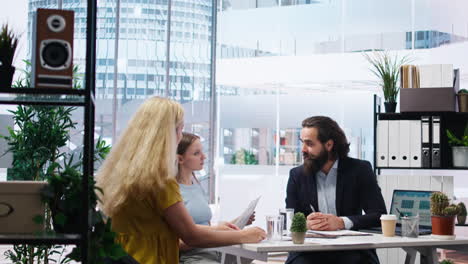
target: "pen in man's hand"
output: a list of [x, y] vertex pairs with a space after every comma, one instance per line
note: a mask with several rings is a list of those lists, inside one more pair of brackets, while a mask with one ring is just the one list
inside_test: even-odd
[[316, 211], [313, 206], [314, 205], [310, 204], [310, 208], [312, 211], [312, 213], [316, 212]]

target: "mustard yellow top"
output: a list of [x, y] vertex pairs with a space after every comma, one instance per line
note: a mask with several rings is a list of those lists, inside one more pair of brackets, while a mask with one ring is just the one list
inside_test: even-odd
[[121, 244], [127, 253], [141, 264], [172, 264], [179, 263], [179, 247], [178, 236], [172, 230], [164, 219], [163, 214], [164, 210], [174, 204], [183, 201], [180, 194], [179, 187], [175, 179], [170, 179], [164, 188], [157, 191], [156, 197], [157, 201], [153, 202], [149, 201], [143, 201], [129, 200], [117, 214], [112, 217], [112, 228], [117, 234], [117, 242]]

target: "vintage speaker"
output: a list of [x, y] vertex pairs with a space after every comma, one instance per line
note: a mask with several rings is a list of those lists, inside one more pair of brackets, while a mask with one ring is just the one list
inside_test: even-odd
[[32, 87], [41, 88], [72, 88], [73, 74], [73, 39], [74, 33], [74, 12], [67, 10], [43, 9], [37, 9], [34, 15], [33, 30], [32, 61], [32, 68], [31, 81]]

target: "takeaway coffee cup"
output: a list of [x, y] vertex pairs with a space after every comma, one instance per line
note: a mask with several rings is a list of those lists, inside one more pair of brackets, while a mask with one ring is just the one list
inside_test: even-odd
[[395, 236], [395, 230], [397, 219], [396, 215], [389, 214], [387, 215], [381, 215], [380, 221], [381, 219], [382, 230], [383, 236], [387, 237], [391, 237]]

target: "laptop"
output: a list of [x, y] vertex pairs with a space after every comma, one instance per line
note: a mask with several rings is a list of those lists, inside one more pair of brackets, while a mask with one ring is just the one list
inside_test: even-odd
[[[403, 190], [394, 190], [393, 193], [391, 206], [390, 210], [390, 214], [393, 214], [397, 216], [397, 225], [395, 231], [396, 235], [401, 235], [401, 218], [398, 209], [403, 215], [410, 216], [414, 216], [419, 214], [419, 235], [427, 235], [432, 233], [431, 219], [430, 206], [430, 198], [432, 191]], [[378, 233], [382, 233], [381, 227], [376, 227], [363, 230], [361, 230], [365, 232]]]

